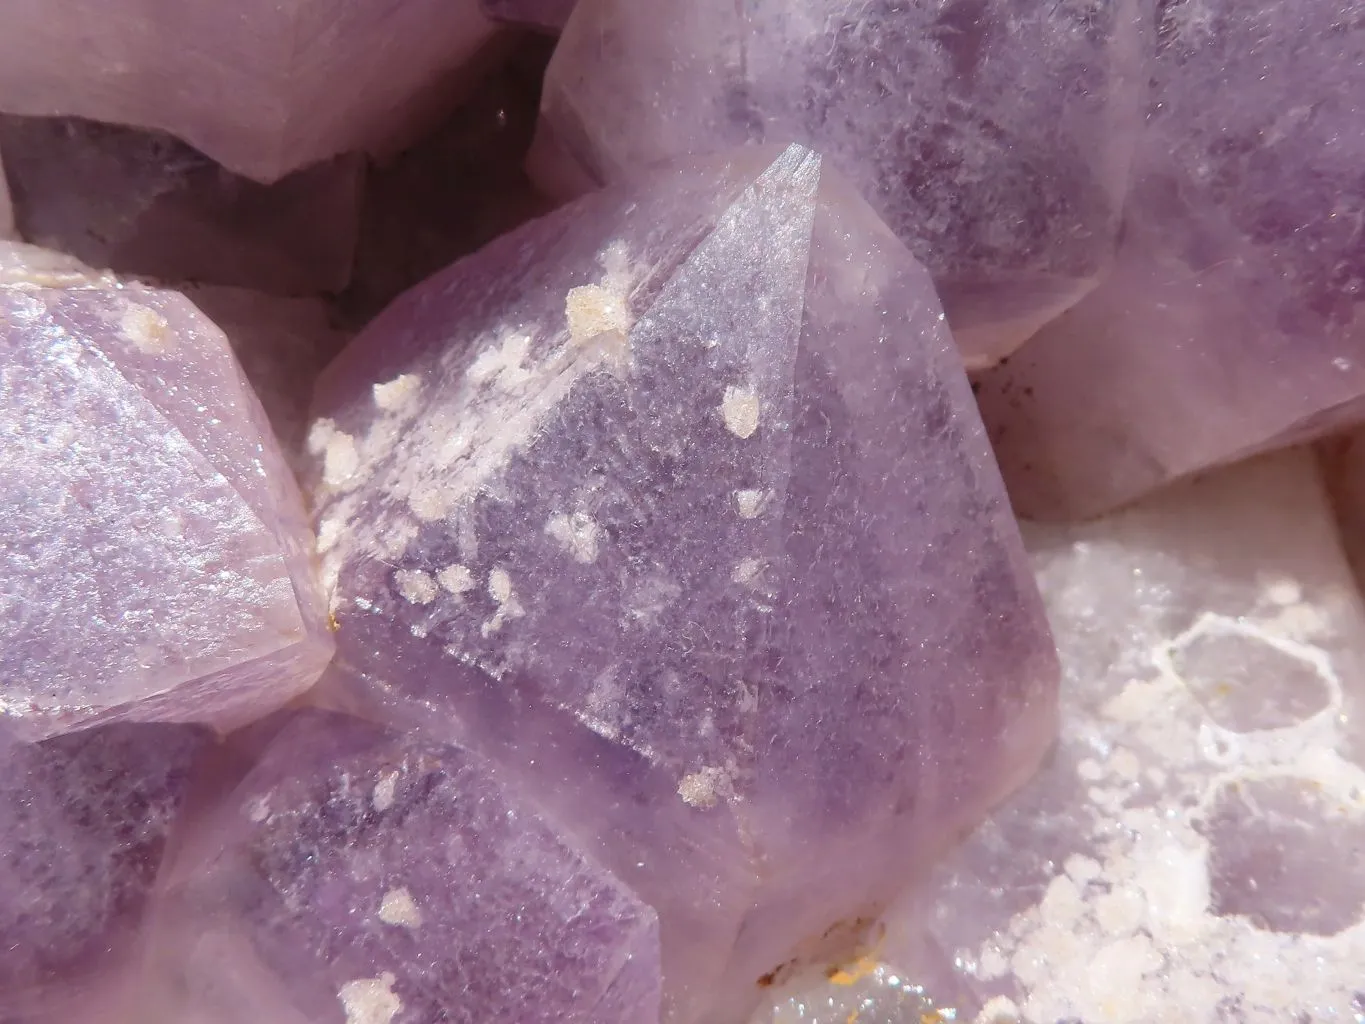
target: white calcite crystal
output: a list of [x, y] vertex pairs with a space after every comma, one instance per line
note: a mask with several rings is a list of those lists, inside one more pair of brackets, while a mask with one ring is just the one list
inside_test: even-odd
[[[998, 812], [922, 890], [887, 918], [888, 935], [880, 954], [957, 1003], [957, 1019], [1053, 1021], [1281, 1024], [1290, 1021], [1357, 1021], [1365, 1010], [1365, 729], [1360, 716], [1365, 690], [1365, 609], [1349, 574], [1314, 458], [1298, 449], [1181, 486], [1122, 513], [1080, 527], [1032, 529], [1026, 534], [1065, 667], [1062, 735], [1052, 761], [1020, 797]], [[858, 1024], [903, 1019], [872, 1008]]]

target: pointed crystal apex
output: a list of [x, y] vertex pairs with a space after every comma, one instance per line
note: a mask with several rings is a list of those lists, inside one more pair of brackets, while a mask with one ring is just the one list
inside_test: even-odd
[[8, 323], [0, 384], [4, 399], [0, 422], [7, 456], [0, 474], [0, 539], [11, 556], [3, 571], [0, 598], [11, 610], [0, 618], [2, 728], [34, 738], [93, 722], [118, 718], [207, 722], [226, 729], [283, 703], [314, 680], [331, 653], [301, 503], [256, 401], [240, 375], [222, 334], [180, 295], [118, 280], [28, 246], [0, 246], [0, 306]]
[[324, 373], [315, 404], [311, 479], [339, 656], [328, 699], [466, 744], [497, 765], [500, 779], [554, 816], [554, 823], [658, 913], [667, 1012], [674, 1021], [741, 1021], [775, 973], [856, 948], [888, 895], [1034, 766], [1051, 736], [1057, 670], [1046, 623], [929, 276], [823, 157], [797, 146], [752, 149], [671, 169], [585, 198], [504, 238], [409, 292], [377, 319]]

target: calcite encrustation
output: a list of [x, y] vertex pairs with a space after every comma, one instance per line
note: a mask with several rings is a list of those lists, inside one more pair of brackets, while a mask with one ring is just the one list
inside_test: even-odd
[[324, 691], [335, 704], [458, 740], [497, 765], [502, 782], [547, 812], [570, 839], [658, 911], [668, 1021], [740, 1021], [785, 973], [855, 947], [878, 908], [954, 835], [1031, 771], [1052, 736], [1056, 658], [1011, 516], [929, 277], [854, 191], [808, 149], [781, 150], [750, 149], [584, 198], [503, 238], [401, 297], [346, 349], [320, 379], [310, 440], [324, 580], [338, 628], [337, 684]]
[[0, 934], [0, 1019], [31, 1024], [62, 1024], [75, 1020], [112, 1019], [112, 1007], [126, 992], [151, 891], [171, 834], [189, 792], [194, 765], [209, 743], [209, 731], [200, 727], [158, 724], [113, 724], [29, 744], [0, 743]]
[[290, 471], [221, 331], [179, 294], [93, 271], [68, 257], [16, 243], [0, 243], [0, 451], [0, 546], [7, 555], [0, 573], [0, 733], [34, 739], [113, 719], [207, 722], [225, 730], [272, 710], [312, 684], [330, 657], [331, 643], [312, 558], [313, 539]]
[[18, 230], [26, 242], [65, 252], [92, 266], [169, 281], [194, 281], [290, 295], [342, 289], [349, 281], [358, 232], [364, 159], [354, 154], [304, 169], [268, 186], [232, 174], [183, 143], [164, 134], [70, 118], [38, 118], [0, 115], [0, 151], [4, 152]]
[[1092, 288], [1111, 258], [1133, 142], [1140, 122], [1152, 38], [1149, 0], [1038, 2], [1034, 0], [937, 0], [914, 4], [888, 0], [819, 0], [782, 4], [705, 0], [683, 4], [660, 0], [582, 0], [567, 24], [546, 77], [542, 129], [531, 164], [541, 182], [562, 191], [619, 178], [657, 160], [754, 141], [809, 143], [829, 156], [933, 275], [956, 339], [970, 366], [993, 363]]
[[1262, 450], [1296, 443], [1365, 419], [1365, 20], [1358, 3], [1180, 0], [1163, 4], [1154, 90], [1126, 207], [1123, 239], [1113, 271], [1095, 292], [1032, 339], [1009, 364], [981, 378], [980, 405], [1017, 510], [1026, 515], [1052, 517], [1094, 514], [1126, 502], [1170, 480]]
[[340, 5], [291, 0], [235, 4], [167, 5], [156, 0], [78, 0], [55, 7], [44, 0], [16, 0], [0, 10], [0, 111], [35, 116], [68, 115], [165, 131], [185, 141], [234, 172], [265, 182], [344, 151], [390, 147], [427, 122], [433, 111], [447, 104], [463, 70], [494, 31], [475, 0], [359, 0]]
[[949, 990], [968, 1020], [987, 1004], [989, 1020], [1282, 1024], [1287, 1021], [1355, 1021], [1365, 1009], [1359, 966], [1365, 962], [1365, 606], [1346, 564], [1311, 453], [1295, 449], [1208, 474], [1092, 523], [1024, 530], [1063, 660], [1061, 742], [1039, 775], [943, 863], [932, 884], [888, 917], [891, 933], [882, 952], [932, 992]]
[[214, 813], [199, 823], [167, 881], [154, 926], [150, 973], [135, 1002], [141, 1020], [191, 1021], [216, 1024], [434, 1024], [438, 1022], [542, 1024], [637, 1024], [659, 1018], [659, 928], [654, 914], [607, 872], [566, 845], [535, 811], [512, 798], [478, 759], [466, 751], [328, 712], [286, 712], [253, 728], [268, 733], [255, 766]]

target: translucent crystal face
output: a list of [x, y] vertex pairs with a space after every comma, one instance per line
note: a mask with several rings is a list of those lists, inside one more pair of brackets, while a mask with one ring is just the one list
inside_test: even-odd
[[0, 1024], [1272, 1024], [1365, 1020], [1365, 316], [1365, 0], [6, 0], [0, 22]]
[[60, 733], [85, 722], [115, 718], [205, 721], [228, 728], [278, 705], [313, 682], [331, 652], [308, 555], [311, 542], [300, 503], [259, 406], [239, 372], [222, 334], [179, 294], [120, 282], [26, 245], [0, 248], [0, 307], [7, 327], [0, 386], [4, 401], [0, 427], [6, 458], [0, 470], [0, 537], [11, 563], [0, 587], [0, 731], [32, 738]]
[[756, 141], [802, 140], [828, 154], [933, 276], [967, 363], [990, 365], [1091, 288], [1109, 257], [1145, 84], [1146, 5], [1132, 2], [1035, 4], [1022, 0], [936, 0], [930, 3], [737, 3], [721, 0], [682, 5], [583, 0], [570, 23], [549, 69], [543, 106], [543, 150], [560, 147], [559, 157], [537, 165], [542, 181], [569, 180], [567, 162], [595, 181], [614, 181], [654, 161]]
[[1180, 477], [1261, 451], [1317, 438], [1365, 417], [1365, 318], [1365, 259], [1362, 101], [1365, 91], [1365, 28], [1357, 5], [1251, 3], [1186, 0], [1161, 5], [1161, 44], [1154, 62], [1153, 95], [1135, 159], [1121, 244], [1106, 283], [1044, 329], [1010, 363], [981, 378], [979, 399], [1013, 498], [1022, 514], [1052, 518], [1098, 514]]
[[339, 152], [392, 145], [445, 106], [454, 71], [474, 56], [493, 30], [475, 0], [419, 0], [397, 4], [374, 0], [337, 3], [297, 0], [243, 6], [168, 7], [153, 0], [125, 0], [116, 8], [100, 0], [85, 0], [63, 7], [59, 17], [42, 2], [23, 1], [6, 8], [0, 27], [0, 111], [34, 115], [64, 114], [164, 130], [186, 141], [231, 170], [267, 182]]
[[113, 976], [130, 961], [152, 886], [178, 813], [185, 800], [192, 767], [208, 742], [208, 731], [197, 727], [152, 724], [107, 726], [54, 738], [35, 745], [6, 745], [0, 752], [5, 781], [0, 786], [0, 925], [8, 938], [0, 955], [0, 988], [5, 1012], [82, 1012], [79, 999], [92, 990], [99, 994], [107, 975]]
[[[162, 899], [152, 960], [159, 967], [141, 998], [146, 1012], [164, 1019], [236, 1021], [251, 1013], [269, 1019], [345, 1020], [351, 1024], [497, 1020], [622, 1024], [658, 1018], [658, 927], [653, 913], [607, 872], [567, 847], [534, 811], [506, 792], [468, 751], [403, 736], [339, 715], [307, 710], [265, 724], [274, 733], [253, 768], [191, 840], [200, 858], [183, 864]], [[250, 981], [235, 992], [222, 984], [224, 975]]]
[[454, 736], [483, 751], [659, 911], [668, 999], [678, 1020], [736, 1020], [777, 975], [855, 938], [909, 867], [1029, 770], [1049, 736], [1053, 670], [1050, 642], [927, 276], [816, 154], [796, 148], [663, 174], [632, 189], [583, 200], [455, 266], [396, 302], [325, 374], [311, 434], [320, 541], [347, 686], [336, 700]]

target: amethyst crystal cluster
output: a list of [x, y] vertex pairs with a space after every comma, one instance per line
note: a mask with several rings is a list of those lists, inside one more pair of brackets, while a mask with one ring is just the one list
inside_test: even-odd
[[1357, 1021], [1365, 1018], [1365, 610], [1359, 583], [1365, 564], [1365, 6], [1355, 0], [940, 0], [856, 3], [571, 0], [60, 6], [21, 0], [0, 12], [0, 1023], [154, 1024], [939, 1024]]

